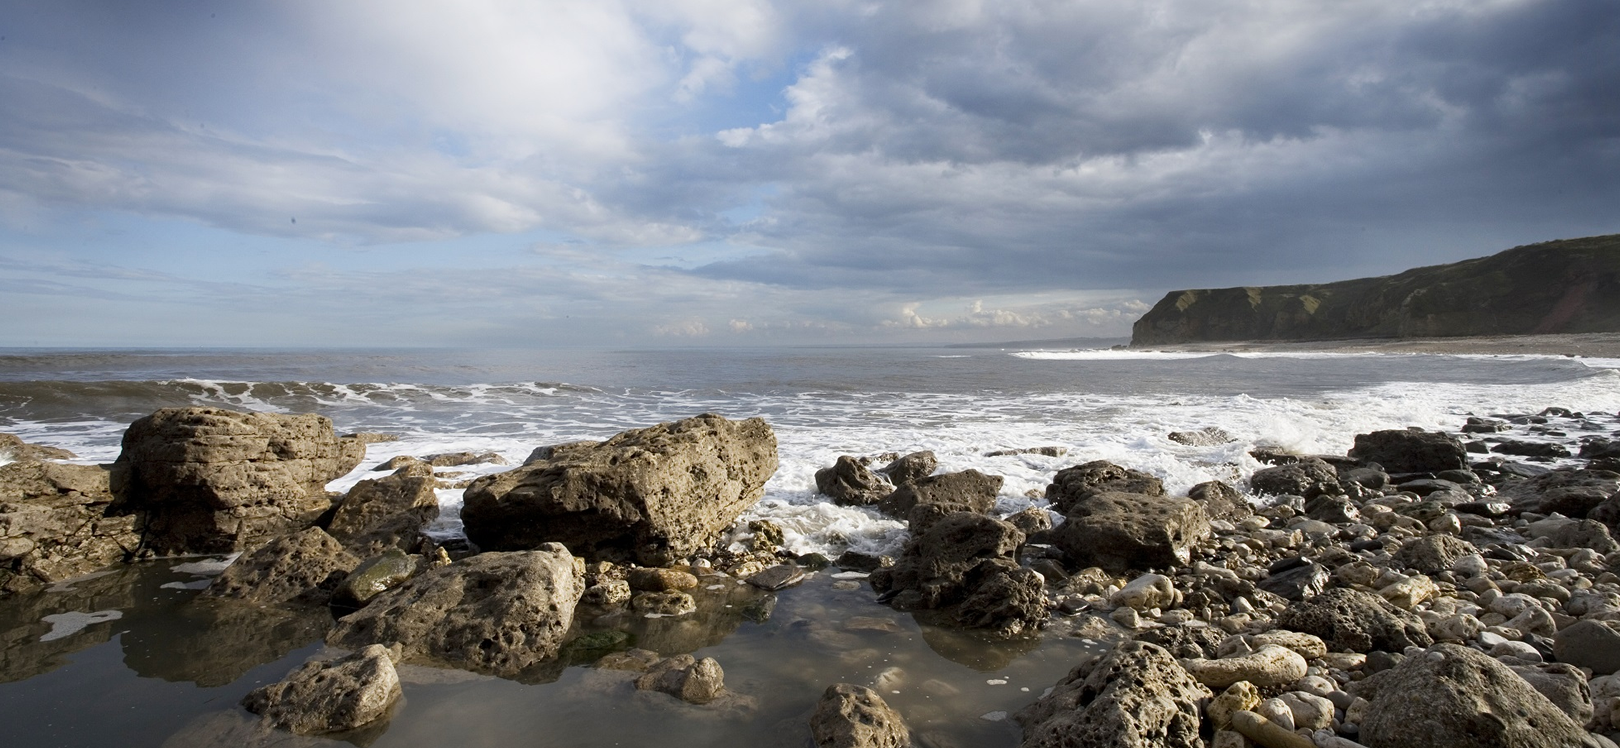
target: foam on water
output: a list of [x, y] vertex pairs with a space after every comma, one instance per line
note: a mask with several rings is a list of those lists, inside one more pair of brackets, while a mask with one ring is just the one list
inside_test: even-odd
[[[371, 469], [397, 455], [493, 451], [517, 465], [538, 445], [608, 437], [623, 430], [711, 411], [735, 418], [761, 415], [774, 427], [779, 442], [780, 468], [766, 485], [764, 499], [744, 519], [770, 519], [783, 527], [791, 550], [834, 554], [847, 547], [868, 552], [893, 552], [904, 537], [903, 525], [870, 509], [837, 507], [815, 493], [814, 473], [842, 456], [932, 450], [946, 472], [971, 468], [1005, 477], [996, 510], [1005, 514], [1045, 503], [1039, 497], [1055, 471], [1098, 458], [1154, 474], [1176, 493], [1215, 478], [1240, 486], [1259, 465], [1247, 453], [1259, 444], [1305, 453], [1344, 453], [1358, 432], [1413, 426], [1455, 432], [1469, 415], [1533, 413], [1551, 405], [1611, 414], [1620, 409], [1620, 371], [1595, 359], [1362, 354], [1275, 355], [1275, 363], [1244, 362], [1245, 355], [1102, 351], [1025, 351], [940, 360], [926, 354], [873, 369], [858, 387], [827, 371], [792, 380], [798, 360], [777, 362], [751, 386], [735, 388], [599, 388], [541, 381], [500, 384], [314, 383], [179, 379], [139, 383], [87, 383], [81, 391], [24, 382], [8, 390], [54, 402], [51, 418], [32, 418], [40, 409], [0, 402], [0, 430], [76, 452], [84, 463], [113, 461], [131, 413], [151, 412], [146, 403], [216, 405], [271, 412], [319, 412], [332, 418], [340, 431], [382, 431], [400, 439], [370, 445], [365, 463], [327, 486], [337, 492], [382, 474]], [[441, 516], [429, 532], [442, 537], [459, 534], [460, 489], [441, 489]], [[1224, 429], [1235, 441], [1211, 446], [1184, 445], [1167, 439], [1170, 431]], [[1029, 454], [989, 457], [991, 451], [1049, 445], [1067, 448], [1063, 458]], [[457, 481], [507, 470], [508, 466], [486, 464], [447, 468]], [[1310, 387], [1312, 378], [1344, 372], [1341, 383]], [[60, 403], [81, 401], [86, 405], [63, 416]], [[98, 396], [118, 407], [98, 407]]]

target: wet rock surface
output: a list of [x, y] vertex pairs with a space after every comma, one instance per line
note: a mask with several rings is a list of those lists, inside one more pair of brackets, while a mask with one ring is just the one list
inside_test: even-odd
[[256, 689], [243, 698], [242, 704], [249, 711], [259, 715], [271, 726], [302, 735], [321, 734], [350, 731], [384, 718], [403, 692], [389, 649], [380, 645], [371, 645], [355, 653], [332, 660], [308, 662], [279, 682]]
[[391, 547], [409, 553], [417, 551], [421, 544], [421, 529], [438, 517], [439, 507], [435, 492], [436, 481], [430, 468], [408, 465], [383, 478], [363, 480], [350, 489], [341, 501], [327, 528], [328, 532], [361, 557], [376, 555]]
[[1076, 668], [1048, 694], [1014, 715], [1024, 729], [1023, 748], [1057, 748], [1061, 746], [1097, 746], [1194, 748], [1205, 745], [1200, 736], [1203, 708], [1213, 694], [1184, 671], [1168, 653], [1155, 645], [1130, 641]]
[[903, 718], [886, 703], [876, 691], [859, 685], [840, 683], [828, 687], [818, 702], [810, 722], [812, 737], [817, 748], [906, 748], [912, 745], [911, 735]]

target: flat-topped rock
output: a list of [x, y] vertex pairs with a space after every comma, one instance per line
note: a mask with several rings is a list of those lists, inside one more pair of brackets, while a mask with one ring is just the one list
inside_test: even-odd
[[332, 504], [324, 489], [328, 482], [349, 472], [364, 458], [365, 445], [357, 439], [338, 439], [328, 418], [313, 414], [246, 413], [217, 408], [165, 408], [134, 422], [124, 433], [122, 451], [114, 466], [111, 488], [124, 502], [145, 515], [144, 540], [148, 549], [159, 554], [228, 552], [246, 549], [277, 535], [297, 531], [314, 523]]
[[761, 498], [765, 482], [777, 469], [776, 436], [761, 418], [734, 421], [710, 414], [622, 433], [600, 444], [569, 450], [504, 473], [478, 478], [466, 489], [461, 516], [469, 539], [486, 550], [520, 550], [558, 541], [587, 559], [634, 560], [646, 566], [662, 566], [711, 546], [737, 517]]
[[103, 467], [26, 460], [0, 465], [0, 596], [33, 589], [98, 569], [127, 559], [138, 548], [137, 517], [117, 507], [109, 489], [109, 472]]

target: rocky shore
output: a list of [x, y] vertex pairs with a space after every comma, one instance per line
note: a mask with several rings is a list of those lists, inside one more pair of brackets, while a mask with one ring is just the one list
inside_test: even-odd
[[[449, 484], [434, 467], [491, 460], [491, 455], [432, 455], [391, 461], [382, 474], [338, 495], [323, 486], [360, 465], [373, 434], [338, 436], [326, 418], [186, 408], [161, 410], [131, 425], [114, 465], [69, 465], [70, 455], [14, 440], [0, 442], [13, 461], [0, 466], [0, 606], [22, 604], [33, 591], [110, 565], [175, 554], [240, 553], [194, 603], [268, 615], [319, 613], [327, 648], [279, 682], [256, 689], [243, 700], [243, 718], [209, 739], [266, 745], [292, 734], [373, 737], [402, 706], [399, 668], [422, 665], [533, 683], [572, 665], [589, 665], [623, 689], [718, 714], [747, 714], [751, 696], [727, 688], [724, 663], [690, 654], [699, 644], [629, 636], [632, 621], [679, 622], [719, 589], [739, 620], [769, 618], [775, 596], [820, 573], [920, 620], [993, 642], [1072, 637], [1098, 643], [1069, 673], [1014, 714], [1025, 746], [1220, 746], [1224, 747], [1611, 746], [1620, 732], [1620, 415], [1562, 411], [1480, 414], [1453, 434], [1404, 429], [1360, 434], [1347, 455], [1301, 455], [1256, 448], [1261, 468], [1239, 487], [1213, 481], [1170, 496], [1158, 476], [1080, 455], [1054, 475], [1036, 507], [1000, 517], [995, 509], [1002, 477], [940, 464], [932, 453], [844, 456], [815, 476], [825, 500], [905, 520], [910, 536], [898, 556], [792, 554], [779, 526], [744, 519], [777, 466], [776, 437], [765, 421], [705, 415], [625, 432], [605, 441], [542, 446], [522, 465], [464, 486], [466, 541], [435, 540], [421, 532], [433, 518], [434, 490]], [[949, 745], [949, 736], [914, 733], [875, 681], [831, 683], [794, 729], [818, 747]], [[1175, 441], [1228, 439], [1219, 429], [1190, 426]]]

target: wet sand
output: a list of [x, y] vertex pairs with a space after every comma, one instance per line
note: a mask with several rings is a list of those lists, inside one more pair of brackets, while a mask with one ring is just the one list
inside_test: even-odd
[[1314, 351], [1347, 352], [1512, 355], [1553, 355], [1610, 358], [1620, 357], [1620, 333], [1538, 335], [1441, 338], [1357, 339], [1306, 341], [1230, 341], [1134, 346], [1133, 349], [1187, 352], [1301, 352]]

